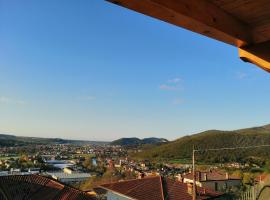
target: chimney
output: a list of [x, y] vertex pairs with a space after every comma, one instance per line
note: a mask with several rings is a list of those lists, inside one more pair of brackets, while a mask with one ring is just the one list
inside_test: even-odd
[[178, 181], [183, 182], [183, 176], [180, 174], [178, 174], [177, 179], [178, 177]]
[[229, 179], [229, 175], [227, 171], [226, 173], [226, 179], [228, 180]]
[[144, 173], [139, 173], [138, 179], [143, 179], [144, 177]]
[[191, 183], [187, 183], [187, 190], [188, 194], [192, 195], [193, 193], [193, 185]]

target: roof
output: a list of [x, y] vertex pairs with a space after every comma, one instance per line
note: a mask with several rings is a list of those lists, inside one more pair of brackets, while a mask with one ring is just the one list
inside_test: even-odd
[[[118, 182], [106, 184], [99, 186], [105, 189], [134, 199], [141, 200], [165, 200], [163, 199], [170, 200], [192, 200], [192, 195], [188, 193], [188, 185], [184, 183], [170, 179], [167, 178], [163, 178], [159, 176], [154, 177], [147, 177], [142, 179], [138, 179]], [[205, 188], [197, 187], [197, 196], [199, 200], [207, 199], [223, 195], [222, 193], [216, 192]]]
[[58, 182], [42, 176], [38, 175], [12, 175], [10, 176], [0, 176], [0, 199], [7, 199], [18, 200], [22, 199], [41, 200], [62, 200], [66, 199], [73, 200], [90, 200], [95, 199], [87, 194], [81, 191], [71, 187], [62, 184]]
[[138, 179], [127, 181], [118, 182], [106, 184], [102, 185], [103, 188], [108, 189], [132, 198], [139, 199], [144, 200], [142, 199], [153, 200], [163, 200], [163, 192], [161, 184], [161, 178], [157, 176], [157, 177], [146, 178], [142, 179]]
[[[241, 178], [237, 176], [233, 176], [228, 174], [214, 171], [210, 172], [196, 172], [196, 181], [201, 181], [199, 182], [208, 181], [216, 181], [233, 180], [241, 180]], [[182, 178], [184, 178], [192, 180], [193, 178], [193, 173], [189, 173], [187, 174], [182, 176]]]
[[239, 56], [242, 60], [253, 63], [267, 71], [270, 72], [270, 0], [180, 0], [147, 0], [143, 1], [139, 0], [106, 0], [108, 1], [144, 14], [192, 31], [237, 47], [239, 50]]

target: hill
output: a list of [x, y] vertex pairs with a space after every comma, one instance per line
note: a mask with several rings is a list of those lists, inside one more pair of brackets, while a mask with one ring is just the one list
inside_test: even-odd
[[[191, 159], [193, 144], [196, 149], [204, 150], [213, 148], [234, 147], [258, 145], [270, 144], [270, 125], [265, 126], [243, 129], [232, 131], [209, 130], [198, 134], [193, 135], [185, 136], [174, 141], [163, 144], [157, 147], [153, 146], [151, 148], [143, 149], [142, 152], [135, 155], [134, 156], [142, 159], [159, 160]], [[211, 151], [206, 151], [198, 152], [196, 156], [198, 160], [206, 162], [229, 162], [240, 161], [250, 159], [261, 159], [265, 160], [269, 157], [270, 147], [262, 147], [264, 148], [233, 150]]]
[[77, 145], [88, 144], [101, 145], [108, 144], [108, 142], [97, 141], [77, 140], [70, 140], [58, 138], [49, 138], [33, 137], [17, 136], [4, 134], [0, 134], [0, 147], [22, 146], [23, 146], [31, 144], [73, 144]]
[[165, 143], [169, 141], [163, 138], [157, 138], [153, 137], [141, 139], [134, 137], [131, 138], [123, 138], [116, 140], [112, 142], [111, 141], [111, 145], [115, 145], [128, 146], [135, 146], [147, 144], [154, 144]]

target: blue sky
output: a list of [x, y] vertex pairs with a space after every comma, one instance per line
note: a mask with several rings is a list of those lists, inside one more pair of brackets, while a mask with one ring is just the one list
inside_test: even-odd
[[255, 126], [270, 123], [270, 108], [268, 104], [270, 97], [270, 75], [253, 65], [242, 62], [238, 57], [236, 48], [174, 26], [114, 5], [101, 0], [60, 1], [50, 0], [46, 1], [36, 0], [0, 0], [0, 132], [19, 135], [97, 140], [110, 140], [122, 137], [144, 137], [153, 136], [173, 139], [189, 134], [209, 129], [219, 129], [228, 130]]

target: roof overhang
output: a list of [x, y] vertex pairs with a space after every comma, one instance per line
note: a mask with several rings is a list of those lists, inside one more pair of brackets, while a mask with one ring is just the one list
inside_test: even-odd
[[270, 1], [266, 0], [247, 1], [245, 0], [106, 0], [113, 3], [147, 15], [189, 30], [209, 37], [237, 47], [239, 50], [239, 57], [243, 60], [254, 64], [269, 72], [270, 72]]

